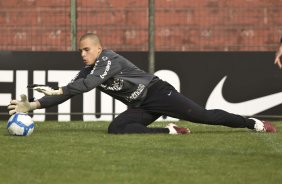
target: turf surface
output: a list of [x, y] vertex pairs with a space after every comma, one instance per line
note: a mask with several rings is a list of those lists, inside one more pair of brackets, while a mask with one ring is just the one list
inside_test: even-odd
[[[180, 121], [176, 124], [190, 127], [192, 134], [188, 135], [111, 135], [106, 133], [108, 122], [52, 122], [36, 123], [35, 132], [29, 137], [19, 137], [7, 135], [6, 122], [0, 122], [0, 184], [21, 183], [48, 183], [52, 184], [77, 183], [82, 184], [87, 183], [118, 184], [135, 183], [154, 184], [191, 183], [195, 184], [212, 183], [237, 183], [247, 184], [281, 183], [282, 177], [282, 130], [282, 121], [273, 123], [278, 127], [278, 133], [274, 134], [256, 133], [246, 129], [234, 129], [218, 126], [199, 125]], [[152, 125], [164, 127], [167, 123], [157, 122]]]

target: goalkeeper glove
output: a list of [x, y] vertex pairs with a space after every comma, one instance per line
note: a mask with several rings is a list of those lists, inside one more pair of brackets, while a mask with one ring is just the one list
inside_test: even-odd
[[25, 94], [22, 94], [21, 97], [21, 101], [15, 100], [11, 100], [10, 104], [8, 106], [10, 116], [11, 115], [12, 115], [19, 112], [22, 113], [26, 113], [33, 110], [37, 109], [38, 105], [37, 102], [28, 102], [27, 97]]
[[35, 86], [37, 87], [33, 87], [33, 89], [41, 93], [45, 93], [44, 94], [49, 96], [54, 95], [59, 95], [63, 94], [63, 92], [61, 88], [60, 88], [57, 90], [55, 90], [48, 86]]

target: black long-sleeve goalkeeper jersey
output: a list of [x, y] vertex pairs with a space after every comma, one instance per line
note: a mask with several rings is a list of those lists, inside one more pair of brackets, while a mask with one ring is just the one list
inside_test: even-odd
[[90, 91], [95, 88], [97, 88], [102, 91], [111, 96], [121, 101], [127, 105], [136, 107], [139, 106], [146, 96], [148, 87], [155, 82], [159, 80], [159, 78], [151, 74], [145, 72], [137, 67], [127, 59], [111, 50], [103, 50], [102, 52], [96, 61], [94, 66], [88, 66], [84, 67], [70, 83], [66, 86], [62, 87], [63, 95], [55, 96], [46, 96], [38, 100], [43, 108], [49, 107], [63, 102], [75, 95]]

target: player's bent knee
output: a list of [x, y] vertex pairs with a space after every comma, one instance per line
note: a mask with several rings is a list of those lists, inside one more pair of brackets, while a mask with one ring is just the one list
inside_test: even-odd
[[122, 134], [121, 130], [116, 126], [112, 125], [111, 124], [108, 128], [108, 133], [111, 134]]
[[111, 134], [116, 134], [117, 133], [116, 129], [115, 129], [111, 127], [108, 128], [108, 133]]

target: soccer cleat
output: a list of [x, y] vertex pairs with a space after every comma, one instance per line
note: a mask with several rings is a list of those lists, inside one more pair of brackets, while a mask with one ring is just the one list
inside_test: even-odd
[[270, 123], [272, 122], [266, 121], [262, 121], [255, 118], [248, 118], [253, 120], [255, 121], [254, 130], [257, 132], [264, 132], [275, 133], [277, 131], [275, 126]]
[[176, 127], [178, 126], [173, 123], [170, 123], [165, 127], [169, 129], [169, 134], [175, 134], [173, 135], [180, 134], [189, 134], [191, 132], [188, 128], [180, 127]]

